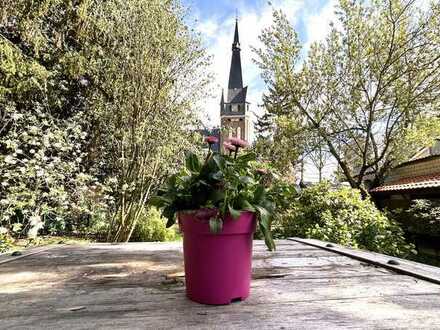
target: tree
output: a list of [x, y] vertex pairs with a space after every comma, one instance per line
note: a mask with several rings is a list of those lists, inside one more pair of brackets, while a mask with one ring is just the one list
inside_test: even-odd
[[[205, 91], [209, 76], [205, 71], [208, 61], [199, 39], [185, 24], [185, 15], [176, 1], [150, 0], [113, 0], [98, 3], [88, 22], [86, 43], [93, 44], [89, 54], [92, 67], [91, 80], [103, 90], [92, 104], [99, 120], [99, 127], [95, 134], [97, 153], [96, 161], [101, 164], [107, 176], [107, 181], [112, 187], [115, 204], [112, 210], [108, 239], [116, 241], [128, 241], [151, 196], [181, 160], [184, 152], [191, 149], [192, 139], [191, 129], [196, 127], [195, 105]], [[105, 60], [98, 55], [105, 54]]]
[[209, 76], [204, 71], [208, 61], [198, 36], [185, 24], [185, 13], [177, 0], [112, 0], [108, 1], [90, 0], [41, 1], [21, 0], [5, 0], [0, 7], [0, 120], [0, 227], [14, 228], [16, 222], [28, 226], [32, 221], [34, 234], [42, 224], [55, 219], [63, 228], [65, 223], [102, 212], [110, 219], [108, 238], [117, 241], [128, 240], [151, 195], [169, 173], [173, 172], [196, 136], [191, 132], [197, 125], [194, 105], [204, 93]]
[[325, 167], [329, 160], [331, 155], [329, 153], [326, 145], [320, 137], [316, 137], [310, 136], [306, 143], [306, 153], [304, 156], [305, 158], [309, 158], [318, 171], [318, 182], [322, 182], [323, 178], [322, 176], [324, 167]]
[[[301, 63], [301, 48], [297, 35], [283, 14], [275, 10], [273, 26], [263, 31], [260, 39], [265, 47], [255, 50], [258, 57], [256, 61], [262, 71], [262, 75], [268, 87], [264, 100], [266, 107], [275, 114], [299, 119], [306, 128], [321, 138], [338, 164], [346, 179], [352, 187], [362, 189], [364, 197], [367, 193], [362, 183], [367, 172], [374, 173], [373, 186], [379, 185], [388, 171], [418, 147], [416, 142], [402, 151], [400, 144], [419, 120], [437, 121], [440, 92], [440, 36], [438, 32], [440, 5], [433, 3], [428, 11], [423, 12], [417, 8], [417, 2], [413, 0], [392, 0], [367, 2], [340, 0], [337, 25], [332, 25], [331, 30], [325, 41], [313, 44], [306, 59]], [[343, 156], [347, 149], [355, 156], [349, 161]]]
[[299, 140], [293, 141], [289, 138], [293, 135], [300, 137], [298, 123], [290, 118], [286, 117], [279, 117], [275, 118], [270, 116], [270, 114], [266, 114], [258, 119], [256, 126], [258, 134], [254, 145], [254, 149], [260, 161], [266, 162], [270, 162], [273, 167], [280, 173], [284, 175], [288, 178], [293, 178], [295, 166], [296, 166], [303, 147]]
[[[84, 71], [84, 59], [81, 55], [82, 45], [78, 41], [83, 17], [80, 4], [75, 5], [76, 1], [53, 1], [37, 2], [25, 0], [3, 1], [0, 10], [0, 215], [0, 225], [17, 233], [27, 233], [33, 237], [42, 225], [52, 223], [59, 230], [63, 230], [73, 219], [90, 214], [90, 208], [82, 201], [96, 181], [84, 171], [84, 160], [87, 143], [87, 132], [86, 125], [88, 118], [86, 96], [86, 87], [82, 82], [81, 72]], [[95, 203], [93, 209], [98, 213], [99, 203]]]

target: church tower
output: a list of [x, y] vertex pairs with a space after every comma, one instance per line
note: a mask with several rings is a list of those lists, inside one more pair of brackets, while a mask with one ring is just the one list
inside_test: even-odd
[[249, 104], [246, 99], [247, 91], [247, 86], [243, 88], [242, 69], [241, 64], [239, 36], [238, 29], [238, 21], [237, 19], [235, 26], [234, 40], [232, 46], [232, 55], [226, 101], [223, 90], [221, 95], [220, 108], [221, 130], [221, 143], [231, 137], [237, 137], [247, 141], [249, 141], [250, 126], [249, 109]]

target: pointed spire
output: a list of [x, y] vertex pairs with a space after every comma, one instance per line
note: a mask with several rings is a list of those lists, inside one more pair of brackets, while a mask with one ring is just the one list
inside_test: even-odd
[[234, 48], [238, 48], [239, 50], [240, 46], [239, 40], [238, 25], [238, 18], [236, 18], [235, 31], [234, 36], [233, 49], [234, 51]]
[[224, 105], [224, 89], [222, 89], [221, 99], [220, 104], [223, 108]]
[[242, 72], [240, 52], [239, 36], [238, 29], [238, 20], [236, 20], [234, 37], [234, 41], [232, 45], [232, 55], [228, 87], [229, 90], [234, 89], [243, 89]]

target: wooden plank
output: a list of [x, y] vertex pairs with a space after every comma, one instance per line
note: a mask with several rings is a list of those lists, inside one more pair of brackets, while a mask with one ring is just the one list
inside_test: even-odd
[[21, 252], [21, 255], [16, 256], [12, 256], [11, 253], [6, 253], [0, 254], [0, 265], [20, 259], [44, 252], [65, 245], [63, 244], [60, 244], [56, 245], [50, 245], [35, 247], [29, 248], [19, 252]]
[[352, 265], [344, 267], [339, 267], [331, 265], [332, 266], [312, 267], [303, 267], [281, 268], [274, 267], [264, 268], [253, 268], [253, 279], [276, 278], [289, 277], [299, 279], [305, 279], [324, 278], [328, 279], [339, 278], [348, 278], [370, 276], [383, 276], [393, 274], [388, 270], [377, 267], [366, 266]]
[[440, 286], [347, 257], [297, 242], [282, 241], [276, 253], [265, 252], [264, 243], [256, 241], [251, 296], [244, 302], [227, 306], [205, 306], [190, 301], [185, 297], [181, 243], [92, 244], [85, 246], [65, 246], [5, 264], [0, 267], [0, 327], [7, 329], [87, 329], [91, 327], [99, 329], [115, 328], [120, 329], [279, 329], [304, 328], [308, 329], [369, 328], [434, 329], [440, 327]]
[[440, 285], [440, 268], [395, 257], [393, 257], [382, 254], [356, 249], [352, 249], [333, 243], [325, 242], [313, 239], [309, 239], [291, 238], [290, 240], [306, 244], [317, 247], [356, 259], [374, 264], [382, 267], [387, 268], [399, 273], [404, 274], [435, 283]]
[[5, 309], [2, 303], [2, 326], [6, 329], [25, 329], [30, 327], [34, 329], [71, 328], [75, 329], [96, 328], [145, 328], [149, 329], [176, 328], [190, 328], [205, 329], [216, 328], [247, 329], [260, 328], [267, 329], [277, 327], [293, 328], [301, 326], [308, 329], [345, 328], [386, 328], [433, 329], [440, 324], [440, 301], [438, 293], [430, 294], [381, 295], [376, 288], [371, 288], [371, 296], [340, 297], [316, 300], [312, 298], [318, 290], [311, 292], [305, 289], [297, 290], [293, 287], [289, 296], [285, 286], [280, 299], [275, 291], [260, 290], [267, 285], [255, 286], [249, 299], [237, 305], [223, 306], [204, 306], [185, 299], [183, 292], [173, 293], [160, 292], [155, 294], [136, 289], [104, 289], [96, 291], [81, 290], [80, 292], [53, 291], [42, 293], [42, 297], [48, 296], [43, 303], [33, 298], [27, 299], [23, 296], [18, 302], [15, 298]]
[[98, 304], [79, 309], [84, 306], [69, 309], [55, 308], [49, 313], [37, 315], [20, 315], [2, 320], [2, 325], [7, 329], [88, 329], [92, 328], [97, 329], [294, 329], [298, 328], [313, 329], [436, 329], [440, 324], [434, 313], [439, 310], [435, 295], [426, 296], [426, 301], [431, 303], [431, 308], [421, 307], [417, 297], [395, 297], [391, 300], [384, 300], [377, 297], [357, 300], [358, 304], [353, 304], [352, 300], [325, 301], [318, 305], [312, 302], [304, 302], [284, 304], [272, 304], [264, 306], [262, 310], [255, 310], [254, 306], [243, 303], [239, 305], [212, 307], [201, 306], [187, 301], [179, 301], [165, 302], [161, 309], [149, 310], [149, 303], [124, 304], [116, 302], [107, 306]]

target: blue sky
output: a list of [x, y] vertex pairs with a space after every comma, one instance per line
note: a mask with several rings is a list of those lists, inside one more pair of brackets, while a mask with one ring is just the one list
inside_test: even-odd
[[254, 55], [251, 51], [250, 46], [259, 47], [258, 36], [263, 28], [271, 24], [273, 8], [282, 9], [291, 21], [297, 31], [306, 51], [311, 42], [323, 39], [327, 33], [330, 21], [335, 19], [334, 12], [336, 0], [272, 0], [269, 4], [267, 0], [183, 0], [184, 4], [190, 8], [191, 18], [195, 27], [202, 35], [204, 42], [209, 54], [213, 56], [212, 70], [216, 76], [212, 86], [213, 93], [212, 97], [206, 99], [202, 105], [202, 119], [209, 126], [219, 125], [219, 112], [218, 105], [221, 89], [227, 85], [231, 53], [231, 46], [236, 13], [238, 13], [239, 21], [240, 38], [242, 49], [243, 78], [245, 84], [249, 86], [249, 96], [253, 111], [257, 114], [261, 114], [263, 110], [258, 106], [261, 102], [261, 97], [265, 87], [260, 77], [260, 72], [252, 61]]
[[[222, 88], [226, 88], [231, 56], [231, 51], [236, 13], [238, 11], [242, 62], [244, 83], [249, 86], [247, 99], [251, 102], [252, 118], [254, 122], [257, 115], [262, 115], [261, 99], [265, 86], [261, 79], [259, 70], [252, 61], [254, 55], [249, 47], [260, 47], [258, 36], [264, 28], [270, 26], [272, 19], [272, 9], [281, 9], [287, 16], [298, 33], [306, 53], [312, 42], [324, 39], [329, 30], [329, 24], [336, 19], [334, 12], [337, 0], [271, 0], [270, 4], [264, 0], [183, 0], [183, 4], [190, 7], [190, 19], [196, 30], [200, 32], [208, 52], [213, 57], [211, 69], [215, 77], [211, 87], [213, 96], [207, 98], [200, 104], [202, 121], [208, 126], [219, 126], [219, 102]], [[306, 171], [306, 180], [316, 180], [317, 172], [311, 169]], [[330, 176], [334, 170], [334, 166], [329, 166], [326, 176]]]
[[[281, 9], [287, 16], [298, 33], [303, 46], [303, 52], [305, 56], [312, 42], [324, 40], [329, 31], [330, 23], [338, 21], [335, 14], [339, 0], [270, 0], [270, 4], [267, 0], [182, 0], [184, 4], [190, 8], [190, 19], [195, 29], [200, 32], [208, 52], [213, 58], [211, 69], [215, 76], [212, 86], [212, 96], [205, 98], [200, 106], [202, 120], [208, 126], [219, 126], [219, 102], [222, 88], [226, 88], [231, 56], [231, 51], [236, 13], [238, 11], [242, 62], [244, 83], [249, 86], [248, 91], [248, 99], [251, 103], [251, 109], [254, 114], [252, 118], [255, 122], [255, 115], [263, 114], [263, 109], [259, 107], [265, 87], [260, 77], [260, 72], [252, 60], [254, 56], [249, 47], [260, 47], [258, 36], [264, 28], [270, 26], [272, 19], [272, 9]], [[317, 181], [318, 172], [309, 163], [306, 167], [305, 181]], [[324, 177], [331, 178], [335, 168], [335, 161], [330, 161], [324, 170]], [[417, 0], [417, 4], [422, 8], [426, 8], [430, 0]]]

